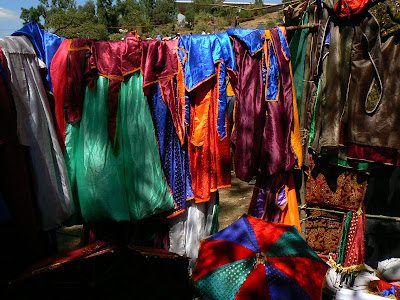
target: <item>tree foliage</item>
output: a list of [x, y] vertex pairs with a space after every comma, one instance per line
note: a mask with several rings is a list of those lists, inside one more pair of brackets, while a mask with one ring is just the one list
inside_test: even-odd
[[[76, 0], [39, 0], [39, 6], [22, 9], [21, 17], [26, 25], [29, 21], [37, 21], [41, 27], [62, 37], [71, 38], [77, 37], [99, 39], [122, 39], [127, 31], [136, 30], [141, 34], [154, 37], [158, 34], [167, 35], [173, 35], [178, 31], [177, 22], [177, 10], [175, 1], [167, 0], [89, 0], [83, 5], [77, 6]], [[237, 8], [217, 6], [224, 0], [194, 0], [187, 6], [185, 16], [193, 33], [212, 32], [231, 26], [236, 18], [251, 19], [258, 13]], [[256, 0], [251, 7], [262, 6], [263, 0]]]

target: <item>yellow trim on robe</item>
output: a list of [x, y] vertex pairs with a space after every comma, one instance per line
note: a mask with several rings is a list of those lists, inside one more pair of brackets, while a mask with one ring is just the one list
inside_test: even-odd
[[296, 192], [295, 185], [294, 181], [293, 170], [291, 170], [289, 175], [288, 182], [285, 188], [286, 190], [287, 204], [284, 211], [282, 212], [281, 223], [289, 225], [294, 225], [299, 231], [301, 234], [301, 229], [299, 213]]
[[303, 159], [302, 148], [300, 132], [299, 119], [298, 112], [296, 95], [295, 90], [293, 78], [293, 74], [292, 70], [291, 61], [289, 61], [289, 65], [292, 81], [293, 106], [293, 114], [294, 118], [293, 123], [294, 121], [293, 131], [291, 131], [291, 143], [294, 151], [298, 159], [298, 166], [301, 167], [302, 165]]

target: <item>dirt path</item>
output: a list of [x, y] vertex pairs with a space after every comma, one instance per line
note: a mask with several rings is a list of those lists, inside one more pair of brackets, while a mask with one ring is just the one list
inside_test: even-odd
[[236, 177], [232, 171], [232, 187], [219, 190], [220, 200], [220, 210], [219, 219], [220, 231], [238, 219], [243, 214], [248, 212], [249, 205], [251, 201], [252, 193], [254, 186], [240, 180], [236, 178]]

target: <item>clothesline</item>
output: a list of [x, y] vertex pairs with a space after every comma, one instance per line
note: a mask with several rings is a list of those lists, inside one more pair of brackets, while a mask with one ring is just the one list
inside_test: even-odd
[[[346, 214], [346, 212], [342, 211], [333, 210], [329, 209], [325, 209], [313, 207], [308, 207], [305, 205], [301, 206], [297, 206], [302, 210], [308, 210], [306, 209], [313, 210], [322, 211], [326, 212], [342, 214]], [[400, 218], [396, 217], [379, 215], [365, 214], [366, 217], [370, 218], [374, 218], [387, 220], [391, 220], [400, 222]]]

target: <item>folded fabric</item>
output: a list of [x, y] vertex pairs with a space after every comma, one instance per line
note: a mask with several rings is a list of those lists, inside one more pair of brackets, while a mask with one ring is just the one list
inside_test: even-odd
[[396, 281], [400, 281], [400, 258], [392, 258], [382, 261], [378, 262], [378, 266], [377, 269], [385, 280], [389, 282]]

